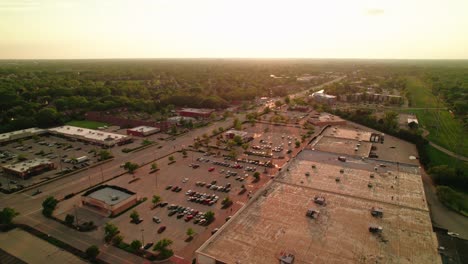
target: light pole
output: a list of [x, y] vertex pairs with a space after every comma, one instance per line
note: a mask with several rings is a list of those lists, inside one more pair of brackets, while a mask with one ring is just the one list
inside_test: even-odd
[[101, 163], [100, 169], [102, 181], [101, 180], [102, 184], [104, 181], [104, 177], [102, 168], [102, 164]]
[[77, 208], [76, 210], [76, 205], [73, 205], [75, 214], [75, 219], [76, 219], [75, 223], [76, 221], [76, 226], [80, 225], [79, 224], [78, 217]]
[[141, 229], [142, 243], [143, 247], [145, 243], [144, 242], [144, 229]]

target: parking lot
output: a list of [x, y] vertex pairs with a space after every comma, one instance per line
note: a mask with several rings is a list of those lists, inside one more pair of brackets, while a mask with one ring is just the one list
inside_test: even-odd
[[[125, 241], [129, 243], [135, 239], [142, 240], [146, 243], [155, 242], [163, 238], [168, 238], [174, 241], [172, 247], [177, 255], [190, 258], [195, 250], [199, 246], [210, 236], [212, 231], [225, 223], [227, 218], [240, 209], [254, 192], [270, 179], [267, 175], [263, 174], [260, 166], [253, 164], [249, 165], [225, 159], [221, 156], [206, 156], [202, 153], [188, 151], [185, 159], [181, 153], [174, 153], [175, 163], [169, 165], [169, 157], [156, 161], [160, 170], [150, 173], [151, 169], [150, 165], [139, 168], [134, 175], [128, 174], [110, 181], [107, 184], [120, 186], [137, 193], [139, 198], [148, 197], [147, 201], [119, 216], [112, 219], [106, 218], [83, 206], [78, 210], [80, 222], [93, 221], [98, 224], [106, 222], [105, 218], [118, 226]], [[81, 196], [76, 196], [71, 199], [62, 202], [57, 210], [60, 218], [64, 218], [66, 214], [75, 214], [74, 205], [79, 205]], [[214, 211], [216, 220], [208, 226], [202, 224], [206, 221], [200, 216], [209, 211]], [[161, 195], [163, 207], [153, 208], [151, 201], [153, 195]], [[130, 215], [133, 210], [137, 211], [143, 221], [138, 224], [130, 223]], [[254, 183], [253, 171], [246, 171], [247, 167], [256, 169], [261, 172], [260, 180]], [[188, 228], [192, 228], [196, 234], [191, 242], [186, 242]], [[232, 205], [222, 210], [222, 202], [227, 196], [232, 200]], [[96, 232], [96, 236], [101, 236], [103, 233], [101, 225]], [[157, 232], [162, 226], [166, 227], [164, 231]], [[154, 217], [161, 223], [156, 223]], [[87, 213], [81, 213], [84, 209]]]
[[[56, 177], [61, 171], [68, 172], [86, 167], [96, 162], [98, 158], [95, 152], [99, 152], [100, 147], [81, 142], [59, 137], [51, 136], [41, 136], [32, 140], [32, 138], [10, 143], [2, 146], [0, 151], [1, 155], [0, 161], [3, 166], [9, 164], [17, 163], [19, 159], [30, 160], [36, 158], [47, 158], [55, 164], [55, 169], [24, 179], [6, 174], [2, 172], [0, 179], [1, 187], [5, 189], [16, 189], [22, 186], [26, 187], [50, 178]], [[83, 158], [81, 162], [74, 162], [74, 160], [86, 156], [87, 159]]]
[[[301, 135], [307, 135], [307, 130], [300, 128], [288, 126], [258, 123], [253, 126], [247, 126], [244, 131], [251, 133], [254, 139], [249, 143], [251, 147], [247, 150], [253, 153], [249, 156], [259, 156], [254, 153], [265, 154], [271, 154], [272, 159], [276, 159], [274, 163], [277, 164], [284, 164], [285, 160], [289, 159], [297, 154], [314, 135], [315, 134], [311, 134], [302, 142]], [[296, 141], [300, 141], [300, 146], [296, 148]]]

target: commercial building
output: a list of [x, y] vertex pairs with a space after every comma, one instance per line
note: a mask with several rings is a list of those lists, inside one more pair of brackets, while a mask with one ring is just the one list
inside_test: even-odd
[[28, 160], [13, 164], [2, 166], [4, 172], [11, 175], [22, 178], [24, 179], [41, 173], [48, 170], [55, 169], [55, 164], [48, 159], [41, 159], [37, 158], [37, 159]]
[[82, 200], [83, 205], [88, 206], [108, 216], [119, 214], [137, 203], [137, 198], [136, 193], [130, 191], [124, 188], [116, 186], [110, 185], [101, 185], [97, 187], [88, 191], [82, 195]]
[[300, 77], [298, 77], [295, 79], [299, 82], [309, 82], [314, 79], [318, 78], [320, 76], [315, 76], [306, 74]]
[[336, 103], [336, 96], [326, 94], [324, 91], [325, 90], [321, 90], [316, 92], [309, 96], [311, 97], [317, 102], [321, 103], [332, 104]]
[[192, 122], [192, 123], [196, 121], [196, 119], [192, 117], [174, 116], [172, 117], [167, 118], [167, 122], [170, 122], [168, 123], [178, 125], [182, 124], [182, 122]]
[[[196, 251], [197, 264], [247, 263], [312, 263], [316, 264], [335, 263], [442, 263], [437, 250], [438, 244], [432, 225], [418, 166], [405, 166], [389, 163], [383, 168], [375, 161], [348, 158], [346, 162], [339, 161], [336, 154], [305, 150], [298, 155], [273, 181], [257, 192], [248, 203]], [[376, 216], [373, 212], [374, 208], [379, 208], [383, 214]]]
[[138, 126], [138, 127], [127, 129], [127, 135], [137, 136], [140, 137], [144, 137], [160, 132], [160, 129], [155, 127], [145, 126]]
[[35, 128], [28, 128], [30, 129], [26, 129], [0, 134], [0, 144], [9, 142], [14, 141], [20, 139], [27, 138], [31, 137], [35, 135], [41, 135], [47, 133], [47, 130]]
[[237, 136], [241, 137], [241, 138], [243, 142], [247, 142], [251, 140], [252, 140], [252, 136], [250, 136], [248, 132], [231, 129], [224, 133], [225, 138], [228, 139], [232, 139]]
[[95, 130], [83, 128], [71, 126], [65, 125], [67, 126], [63, 126], [49, 129], [49, 133], [56, 135], [74, 139], [106, 147], [111, 147], [117, 145], [122, 145], [127, 143], [132, 140], [129, 136], [112, 133]]
[[184, 108], [177, 111], [179, 115], [185, 117], [204, 118], [208, 118], [214, 111], [214, 109], [210, 109], [192, 108]]
[[314, 113], [307, 121], [310, 123], [316, 126], [320, 126], [321, 127], [329, 125], [346, 125], [346, 120], [344, 120], [337, 116], [325, 113]]
[[372, 147], [372, 143], [367, 141], [366, 143], [365, 141], [359, 142], [358, 140], [333, 137], [325, 136], [319, 136], [311, 145], [312, 149], [321, 151], [326, 152], [333, 152], [339, 154], [361, 157], [369, 157]]

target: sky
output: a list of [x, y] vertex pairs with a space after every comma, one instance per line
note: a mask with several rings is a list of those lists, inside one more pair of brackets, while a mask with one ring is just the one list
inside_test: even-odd
[[291, 0], [285, 1], [265, 0], [0, 0], [0, 59], [75, 59], [98, 58], [370, 58], [393, 59], [468, 59], [468, 0]]

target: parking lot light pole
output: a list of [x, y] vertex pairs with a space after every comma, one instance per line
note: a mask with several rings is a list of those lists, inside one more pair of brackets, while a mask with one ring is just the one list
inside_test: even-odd
[[143, 246], [144, 244], [144, 229], [141, 229], [142, 243]]
[[102, 163], [100, 167], [101, 177], [102, 181], [100, 182], [103, 183], [104, 181], [104, 177], [102, 167]]

